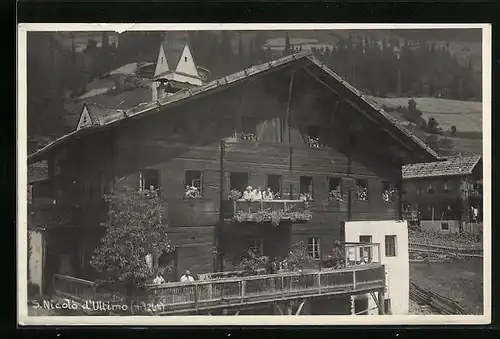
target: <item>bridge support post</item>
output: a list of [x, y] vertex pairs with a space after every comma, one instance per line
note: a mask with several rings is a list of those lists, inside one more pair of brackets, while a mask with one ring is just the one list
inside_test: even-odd
[[283, 310], [282, 312], [281, 308], [277, 302], [273, 302], [273, 314], [276, 315], [283, 315]]
[[300, 315], [301, 312], [307, 300], [308, 299], [304, 299], [299, 306], [298, 310], [297, 310], [295, 315]]
[[382, 290], [379, 290], [377, 294], [378, 294], [378, 301], [380, 305], [379, 310], [379, 315], [380, 315], [386, 314], [385, 305], [385, 300], [384, 289], [380, 289]]

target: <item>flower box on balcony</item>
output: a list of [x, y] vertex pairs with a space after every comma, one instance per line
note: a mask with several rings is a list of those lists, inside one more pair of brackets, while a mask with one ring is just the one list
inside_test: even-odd
[[272, 222], [275, 226], [279, 225], [281, 221], [289, 221], [295, 223], [311, 220], [312, 214], [306, 209], [306, 202], [298, 200], [265, 200], [259, 201], [233, 200], [233, 220], [240, 223], [247, 222], [254, 222], [261, 223]]

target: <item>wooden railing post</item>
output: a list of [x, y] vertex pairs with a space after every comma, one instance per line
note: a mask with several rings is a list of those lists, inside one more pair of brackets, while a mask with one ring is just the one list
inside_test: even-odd
[[240, 281], [241, 299], [241, 302], [243, 302], [245, 298], [246, 282], [246, 280], [241, 280], [243, 281]]
[[321, 294], [321, 272], [318, 272], [317, 275], [317, 282], [318, 290], [318, 294]]
[[96, 301], [97, 299], [97, 285], [95, 282], [92, 286], [92, 293], [93, 301]]
[[285, 212], [286, 214], [287, 208], [287, 203], [288, 202], [284, 201], [283, 206], [283, 212]]
[[282, 294], [282, 298], [284, 298], [285, 290], [284, 282], [284, 278], [282, 275], [281, 280], [281, 286]]
[[199, 296], [198, 285], [196, 284], [193, 286], [194, 290], [194, 308], [197, 309], [198, 309], [198, 304]]
[[352, 281], [353, 285], [353, 290], [356, 290], [356, 271], [351, 272], [353, 273], [353, 277]]

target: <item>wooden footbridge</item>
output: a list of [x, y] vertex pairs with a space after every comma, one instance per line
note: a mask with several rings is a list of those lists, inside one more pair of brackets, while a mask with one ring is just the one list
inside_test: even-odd
[[[379, 308], [379, 313], [383, 314], [385, 279], [385, 267], [378, 263], [369, 263], [351, 262], [348, 267], [341, 269], [307, 270], [303, 272], [292, 272], [231, 278], [213, 279], [190, 282], [183, 282], [167, 283], [159, 285], [147, 285], [143, 295], [135, 297], [135, 305], [150, 305], [149, 314], [161, 315], [188, 314], [231, 314], [238, 315], [243, 309], [273, 305], [276, 314], [300, 314], [306, 301], [316, 298], [335, 296], [350, 296], [362, 294], [370, 294]], [[53, 283], [53, 297], [71, 300], [83, 304], [91, 300], [116, 304], [110, 292], [97, 283], [63, 275], [55, 275]], [[143, 311], [149, 311], [146, 306]]]

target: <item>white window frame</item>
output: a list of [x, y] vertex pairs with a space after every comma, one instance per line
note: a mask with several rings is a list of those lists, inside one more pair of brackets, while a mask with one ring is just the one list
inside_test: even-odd
[[314, 259], [320, 259], [321, 257], [321, 242], [319, 237], [310, 237], [309, 239], [308, 237], [307, 248], [307, 253]]
[[[202, 195], [203, 197], [203, 172], [199, 170], [186, 170], [185, 173], [185, 180], [184, 185], [194, 186], [194, 187], [198, 188], [201, 197]], [[189, 172], [193, 172], [191, 173], [198, 172], [200, 175], [199, 179], [192, 179], [191, 182], [187, 182], [186, 177], [188, 173]], [[199, 186], [193, 184], [197, 181], [199, 181]]]

